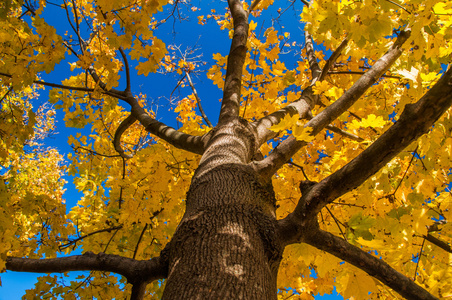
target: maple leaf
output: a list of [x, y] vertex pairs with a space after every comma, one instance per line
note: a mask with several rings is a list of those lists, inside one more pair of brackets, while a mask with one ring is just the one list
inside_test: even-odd
[[286, 115], [279, 123], [270, 127], [269, 129], [275, 132], [280, 132], [284, 130], [288, 130], [292, 128], [298, 121], [299, 117], [296, 115], [290, 116], [292, 115]]
[[295, 126], [292, 133], [295, 138], [300, 141], [302, 141], [311, 142], [313, 139], [314, 141], [315, 136], [311, 135], [312, 133], [312, 127], [305, 127], [301, 125], [297, 126]]

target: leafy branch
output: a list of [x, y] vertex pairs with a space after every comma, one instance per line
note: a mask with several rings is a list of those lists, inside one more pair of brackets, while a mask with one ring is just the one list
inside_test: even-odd
[[[402, 53], [402, 46], [410, 35], [410, 31], [402, 31], [395, 42], [385, 55], [384, 55], [362, 76], [336, 101], [310, 120], [304, 127], [313, 127], [311, 135], [314, 136], [349, 108], [364, 94], [366, 90], [374, 84], [379, 78], [397, 59]], [[302, 147], [306, 145], [306, 142], [297, 140], [293, 137], [289, 137], [276, 148], [264, 160], [254, 163], [254, 167], [260, 174], [264, 178], [269, 178], [291, 157]]]

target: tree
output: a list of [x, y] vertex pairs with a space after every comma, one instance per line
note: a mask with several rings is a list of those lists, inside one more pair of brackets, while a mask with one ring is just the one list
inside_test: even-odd
[[[434, 299], [451, 296], [451, 192], [452, 70], [445, 68], [452, 54], [452, 6], [448, 2], [428, 1], [280, 1], [256, 0], [251, 3], [230, 0], [223, 14], [213, 9], [206, 17], [186, 1], [124, 0], [64, 0], [60, 2], [23, 0], [2, 2], [0, 18], [2, 105], [0, 206], [1, 270], [48, 273], [90, 270], [90, 275], [66, 284], [53, 275], [42, 276], [26, 297], [66, 298], [261, 299], [312, 299], [315, 293], [328, 293], [335, 287], [345, 298], [372, 299]], [[170, 19], [181, 23], [189, 13], [196, 15], [200, 25], [215, 23], [228, 32], [232, 42], [227, 56], [213, 53], [214, 64], [208, 67], [207, 75], [223, 92], [218, 120], [213, 126], [204, 110], [197, 90], [204, 65], [195, 49], [165, 45], [160, 30]], [[65, 112], [66, 127], [90, 127], [91, 133], [68, 138], [73, 150], [67, 170], [84, 196], [66, 215], [63, 202], [63, 160], [55, 149], [45, 149], [37, 142], [53, 130], [54, 109], [47, 105], [36, 111], [31, 108], [39, 87], [51, 87], [49, 101]], [[163, 74], [166, 81], [178, 76], [177, 87], [191, 92], [172, 106], [182, 127], [177, 130], [160, 121], [149, 97], [134, 88], [134, 81], [146, 79], [133, 75], [134, 65], [138, 75]], [[303, 49], [299, 40], [284, 32], [284, 14], [299, 9], [304, 26]], [[49, 72], [69, 54], [71, 76], [60, 83], [44, 81], [39, 76]], [[70, 33], [59, 35], [44, 12], [54, 8], [66, 13]], [[70, 255], [75, 248], [83, 251], [83, 255]], [[263, 22], [270, 12], [277, 18]], [[160, 82], [148, 82], [157, 88]]]

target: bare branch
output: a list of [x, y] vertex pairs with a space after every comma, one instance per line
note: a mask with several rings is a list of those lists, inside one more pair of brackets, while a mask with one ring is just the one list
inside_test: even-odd
[[121, 122], [115, 133], [113, 142], [115, 150], [124, 158], [131, 158], [134, 156], [130, 154], [125, 154], [125, 153], [121, 146], [120, 141], [122, 134], [131, 126], [137, 121], [135, 117], [131, 114], [125, 119]]
[[[380, 77], [397, 59], [401, 55], [402, 51], [401, 47], [410, 35], [410, 31], [402, 31], [399, 36], [388, 52], [384, 55], [362, 76], [357, 80], [353, 86], [349, 89], [335, 102], [321, 112], [307, 123], [304, 127], [312, 127], [312, 135], [316, 135], [324, 128], [348, 109], [364, 94], [366, 90], [376, 82]], [[292, 137], [290, 137], [283, 142], [268, 156], [264, 160], [254, 163], [254, 167], [260, 174], [264, 178], [269, 178], [302, 147], [307, 143], [304, 141], [299, 141]]]
[[116, 255], [101, 253], [95, 254], [91, 252], [87, 252], [82, 255], [64, 257], [48, 259], [34, 259], [26, 258], [8, 257], [6, 261], [6, 269], [12, 271], [23, 272], [46, 273], [62, 273], [72, 271], [83, 271], [87, 270], [113, 272], [125, 276], [130, 283], [141, 282], [149, 282], [158, 279], [166, 278], [168, 266], [166, 260], [161, 257], [157, 257], [150, 260], [136, 260]]
[[[108, 89], [105, 83], [101, 81], [100, 77], [97, 74], [93, 66], [90, 66], [87, 70], [96, 83], [108, 94], [125, 101], [131, 106], [131, 115], [143, 125], [148, 132], [166, 141], [176, 147], [188, 151], [199, 154], [202, 154], [204, 150], [205, 137], [198, 136], [194, 136], [180, 132], [171, 127], [168, 126], [163, 123], [156, 120], [149, 115], [133, 96], [130, 90], [121, 91], [114, 89]], [[131, 121], [131, 117], [127, 122], [127, 123]], [[127, 129], [127, 125], [124, 129]]]
[[437, 299], [423, 288], [414, 283], [411, 279], [395, 270], [382, 260], [377, 258], [366, 252], [350, 244], [346, 241], [325, 231], [318, 229], [307, 236], [305, 242], [321, 250], [323, 250], [353, 265], [369, 274], [391, 288], [405, 298], [415, 300]]
[[190, 75], [188, 71], [186, 71], [186, 76], [188, 80], [190, 87], [191, 87], [194, 94], [195, 98], [197, 102], [198, 108], [200, 112], [202, 117], [208, 126], [212, 128], [213, 126], [212, 124], [205, 113], [201, 104], [201, 101], [196, 90]]
[[240, 104], [242, 73], [247, 51], [246, 44], [248, 37], [248, 13], [243, 8], [241, 1], [237, 0], [228, 0], [229, 6], [233, 20], [234, 28], [234, 32], [228, 57], [226, 75], [224, 85], [224, 89], [222, 102], [218, 124], [226, 122], [230, 117], [238, 117]]

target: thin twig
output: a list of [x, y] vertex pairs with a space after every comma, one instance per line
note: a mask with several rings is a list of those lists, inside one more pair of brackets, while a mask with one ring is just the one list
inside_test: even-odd
[[423, 249], [425, 242], [426, 239], [424, 238], [422, 243], [420, 251], [419, 250], [418, 260], [416, 264], [416, 266], [414, 274], [413, 281], [416, 281], [417, 273], [417, 271], [419, 264], [422, 254]]
[[309, 180], [305, 172], [303, 167], [302, 166], [295, 163], [294, 163], [292, 159], [289, 162], [289, 164], [291, 164], [301, 169], [302, 173], [306, 180]]
[[384, 198], [388, 197], [395, 196], [396, 193], [402, 182], [407, 174], [408, 171], [415, 157], [415, 154], [418, 148], [418, 145], [415, 150], [414, 150], [410, 161], [402, 177], [398, 183], [398, 184], [395, 189], [394, 192]]
[[75, 0], [72, 0], [73, 7], [73, 11], [76, 25], [76, 33], [79, 40], [80, 48], [81, 46], [82, 54], [85, 50], [85, 44], [82, 38], [81, 39], [79, 20]]
[[132, 258], [135, 259], [136, 255], [138, 251], [139, 245], [146, 230], [149, 224], [147, 223], [146, 223], [140, 235], [135, 248], [134, 253]]
[[328, 207], [326, 205], [325, 207], [326, 209], [332, 217], [336, 224], [340, 232], [344, 239], [345, 240], [347, 240], [346, 237], [339, 224], [340, 223], [332, 213]]
[[401, 8], [407, 12], [407, 13], [411, 14], [412, 13], [405, 8], [399, 4], [395, 2], [390, 0], [385, 0], [387, 1], [392, 4], [393, 4]]
[[348, 43], [348, 39], [346, 37], [332, 54], [328, 60], [327, 60], [325, 65], [322, 71], [318, 80], [321, 81], [325, 78], [331, 68], [334, 64], [341, 53]]
[[212, 123], [210, 121], [205, 113], [201, 104], [201, 100], [200, 99], [190, 76], [189, 71], [186, 71], [186, 76], [188, 80], [189, 84], [192, 89], [194, 95], [197, 102], [198, 108], [204, 120], [209, 127], [213, 127]]
[[418, 158], [420, 161], [422, 165], [424, 170], [425, 170], [426, 172], [427, 168], [424, 163], [423, 160], [417, 152], [417, 147], [414, 151], [414, 152], [418, 157]]
[[351, 133], [345, 131], [339, 128], [332, 125], [327, 125], [326, 128], [327, 129], [334, 132], [339, 134], [345, 137], [358, 142], [363, 142], [364, 140], [364, 139], [358, 136]]
[[107, 249], [114, 237], [121, 228], [118, 228], [112, 235], [106, 245], [103, 252], [106, 253]]
[[89, 152], [90, 154], [104, 157], [108, 158], [112, 158], [121, 157], [120, 155], [108, 155], [102, 154], [87, 148], [83, 147], [72, 147], [75, 152], [77, 152], [79, 150], [83, 150]]
[[8, 90], [0, 100], [0, 105], [3, 101], [9, 94], [13, 89], [13, 88], [11, 85], [8, 89]]
[[[90, 92], [94, 92], [94, 89], [90, 88], [80, 87], [69, 86], [53, 83], [46, 82], [38, 80], [34, 80], [33, 83], [41, 85], [48, 86], [56, 88], [71, 90], [80, 91]], [[5, 73], [0, 72], [0, 76], [4, 76], [10, 78], [12, 78], [12, 75]]]
[[60, 251], [61, 250], [67, 248], [72, 245], [74, 245], [78, 242], [88, 237], [98, 233], [106, 232], [110, 232], [113, 230], [118, 230], [122, 228], [123, 226], [121, 225], [119, 226], [117, 226], [109, 228], [101, 229], [87, 234], [79, 237], [65, 244], [59, 246]]

